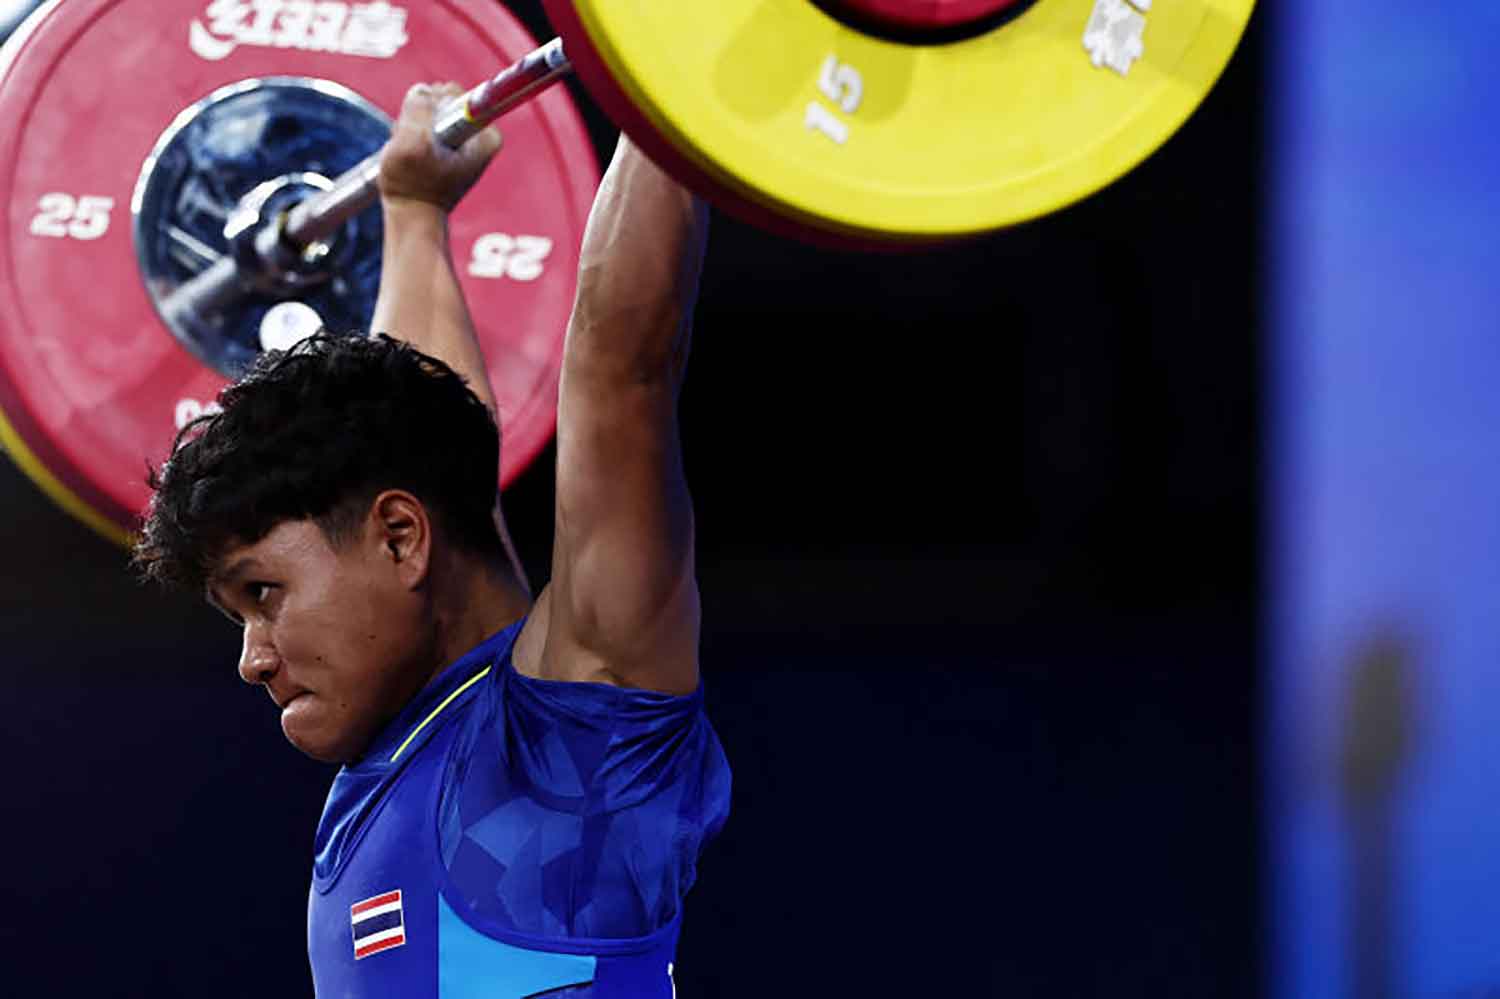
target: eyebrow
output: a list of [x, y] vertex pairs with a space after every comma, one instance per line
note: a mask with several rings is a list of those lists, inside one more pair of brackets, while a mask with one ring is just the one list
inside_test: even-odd
[[260, 564], [254, 556], [246, 555], [234, 560], [224, 570], [211, 574], [208, 581], [210, 586], [221, 584], [231, 584], [248, 572], [261, 570]]

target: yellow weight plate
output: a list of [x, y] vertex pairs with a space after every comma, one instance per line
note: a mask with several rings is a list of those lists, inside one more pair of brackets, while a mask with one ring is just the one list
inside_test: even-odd
[[573, 0], [574, 14], [614, 82], [676, 150], [717, 182], [779, 215], [834, 233], [874, 239], [920, 241], [978, 233], [1039, 216], [1078, 200], [1116, 179], [1165, 142], [1208, 93], [1237, 47], [1254, 0], [1039, 0], [1014, 19], [973, 38], [930, 46], [874, 37], [838, 21], [806, 0]]

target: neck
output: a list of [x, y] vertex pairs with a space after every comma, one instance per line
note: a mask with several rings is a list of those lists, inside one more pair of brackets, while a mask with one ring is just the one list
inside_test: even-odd
[[456, 555], [451, 571], [439, 575], [444, 584], [433, 591], [433, 649], [435, 664], [426, 681], [431, 681], [449, 665], [488, 638], [517, 621], [531, 609], [532, 601], [527, 591], [505, 567]]

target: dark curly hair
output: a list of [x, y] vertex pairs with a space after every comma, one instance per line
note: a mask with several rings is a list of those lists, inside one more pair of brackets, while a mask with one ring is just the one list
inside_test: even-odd
[[349, 539], [374, 497], [387, 488], [405, 488], [423, 501], [450, 542], [484, 557], [504, 557], [494, 518], [500, 434], [487, 408], [448, 365], [388, 336], [335, 335], [325, 331], [285, 351], [269, 351], [219, 397], [221, 411], [205, 415], [181, 430], [167, 463], [149, 473], [154, 496], [132, 559], [146, 579], [200, 589], [226, 549], [259, 541], [283, 521], [313, 519], [335, 547]]

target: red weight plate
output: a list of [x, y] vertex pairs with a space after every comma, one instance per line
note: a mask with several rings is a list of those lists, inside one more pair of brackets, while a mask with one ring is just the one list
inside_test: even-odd
[[855, 21], [869, 23], [897, 33], [912, 32], [918, 34], [957, 29], [983, 24], [1021, 0], [822, 0], [820, 5], [834, 14], [847, 16]]
[[[144, 159], [178, 113], [227, 84], [253, 78], [292, 76], [336, 80], [394, 116], [411, 82], [450, 79], [470, 87], [535, 48], [536, 42], [498, 3], [446, 0], [296, 4], [265, 0], [67, 0], [34, 14], [0, 59], [0, 146], [9, 152], [0, 171], [0, 198], [9, 209], [0, 245], [0, 411], [21, 445], [20, 463], [58, 494], [130, 531], [148, 500], [145, 465], [166, 458], [179, 421], [213, 400], [226, 381], [192, 357], [160, 324], [143, 287], [131, 234], [131, 200]], [[584, 124], [566, 92], [559, 87], [505, 117], [506, 151], [451, 220], [452, 246], [466, 294], [477, 320], [505, 426], [500, 485], [509, 484], [553, 434], [563, 339], [575, 289], [579, 245], [600, 173]]]

